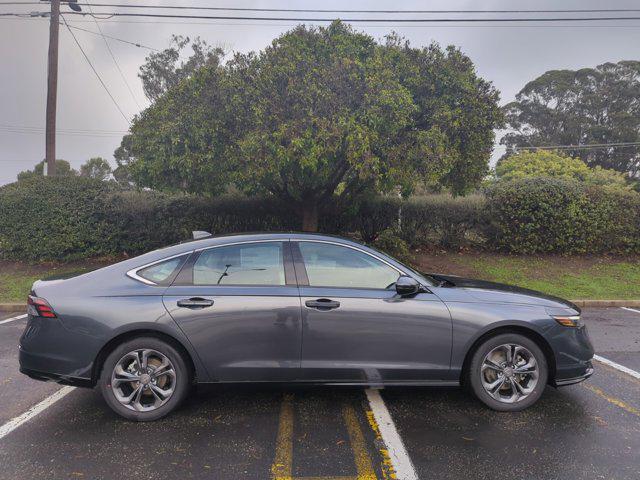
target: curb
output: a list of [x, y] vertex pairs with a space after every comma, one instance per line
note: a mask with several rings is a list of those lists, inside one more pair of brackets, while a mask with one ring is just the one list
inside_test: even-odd
[[[581, 300], [569, 300], [579, 307], [585, 308], [604, 307], [640, 307], [640, 300], [596, 300], [585, 299]], [[0, 313], [22, 313], [26, 312], [26, 305], [21, 303], [0, 303]]]
[[640, 307], [640, 300], [571, 300], [571, 302], [580, 307]]
[[26, 304], [18, 303], [0, 303], [0, 313], [26, 313]]

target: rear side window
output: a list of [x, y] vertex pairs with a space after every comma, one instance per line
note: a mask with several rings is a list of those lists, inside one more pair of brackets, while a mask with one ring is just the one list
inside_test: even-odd
[[173, 277], [186, 258], [186, 256], [181, 256], [157, 263], [148, 267], [141, 269], [136, 272], [139, 277], [143, 278], [159, 285], [168, 285], [171, 281]]
[[204, 250], [197, 259], [193, 267], [193, 285], [262, 285], [281, 286], [285, 285], [285, 273], [283, 257], [283, 242], [262, 242], [232, 245]]

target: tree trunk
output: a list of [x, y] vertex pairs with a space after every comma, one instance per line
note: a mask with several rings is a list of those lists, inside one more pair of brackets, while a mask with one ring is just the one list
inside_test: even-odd
[[316, 204], [306, 204], [302, 206], [302, 230], [306, 232], [318, 232], [318, 208]]

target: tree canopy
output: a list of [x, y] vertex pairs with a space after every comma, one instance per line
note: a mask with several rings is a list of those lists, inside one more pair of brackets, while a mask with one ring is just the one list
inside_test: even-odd
[[558, 151], [522, 151], [503, 160], [496, 166], [496, 177], [501, 180], [511, 180], [529, 177], [552, 177], [577, 180], [588, 184], [604, 186], [621, 190], [629, 190], [631, 187], [624, 174], [616, 171], [597, 166], [593, 169], [580, 159], [567, 156]]
[[[79, 175], [77, 171], [73, 169], [68, 161], [61, 159], [56, 159], [55, 162], [56, 169], [55, 170], [55, 176], [74, 176]], [[17, 179], [22, 180], [36, 175], [40, 176], [44, 176], [44, 171], [45, 159], [36, 164], [32, 170], [26, 170], [18, 173]]]
[[154, 103], [137, 117], [115, 155], [120, 167], [126, 167], [135, 183], [153, 188], [217, 194], [232, 182], [247, 193], [268, 193], [283, 200], [300, 214], [304, 230], [317, 229], [318, 213], [330, 200], [348, 201], [368, 192], [386, 192], [399, 187], [408, 192], [420, 181], [439, 181], [459, 194], [479, 184], [486, 172], [494, 138], [493, 129], [502, 124], [497, 91], [487, 82], [477, 76], [472, 62], [454, 46], [444, 50], [434, 44], [419, 50], [393, 34], [382, 44], [342, 23], [337, 21], [327, 28], [299, 26], [277, 38], [260, 53], [236, 54], [225, 63], [207, 64], [157, 98]]
[[86, 161], [80, 168], [80, 176], [98, 179], [103, 181], [107, 180], [112, 172], [111, 167], [107, 160], [101, 157], [93, 157]]
[[[189, 37], [184, 37], [177, 35], [172, 35], [170, 47], [161, 51], [151, 53], [146, 59], [145, 63], [140, 70], [139, 77], [142, 82], [145, 94], [149, 100], [154, 101], [164, 94], [167, 90], [192, 75], [194, 71], [206, 65], [216, 65], [224, 55], [223, 49], [216, 47], [212, 47], [197, 36], [192, 42]], [[181, 53], [190, 43], [193, 53], [185, 60], [181, 60]]]
[[[606, 63], [596, 67], [577, 70], [550, 70], [529, 83], [518, 93], [514, 102], [507, 104], [504, 108], [507, 124], [511, 131], [500, 141], [507, 146], [507, 155], [511, 154], [515, 147], [525, 148], [535, 146], [577, 145], [640, 142], [640, 61], [623, 61], [616, 63]], [[567, 153], [571, 156], [580, 158], [590, 166], [596, 166], [634, 174], [640, 173], [640, 147], [636, 145], [592, 148], [567, 149]]]

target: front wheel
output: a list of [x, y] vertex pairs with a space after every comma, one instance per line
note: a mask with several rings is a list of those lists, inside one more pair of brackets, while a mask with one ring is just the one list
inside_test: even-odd
[[190, 383], [189, 370], [183, 356], [171, 345], [155, 337], [140, 337], [121, 343], [105, 360], [99, 381], [99, 388], [107, 404], [118, 414], [128, 419], [138, 421], [151, 421], [161, 418], [175, 409], [187, 395]]
[[471, 360], [467, 374], [467, 379], [475, 396], [486, 405], [497, 411], [519, 411], [527, 408], [536, 402], [544, 391], [548, 377], [548, 368], [545, 356], [537, 344], [529, 338], [519, 334], [509, 333], [497, 335], [486, 340], [476, 349]]

